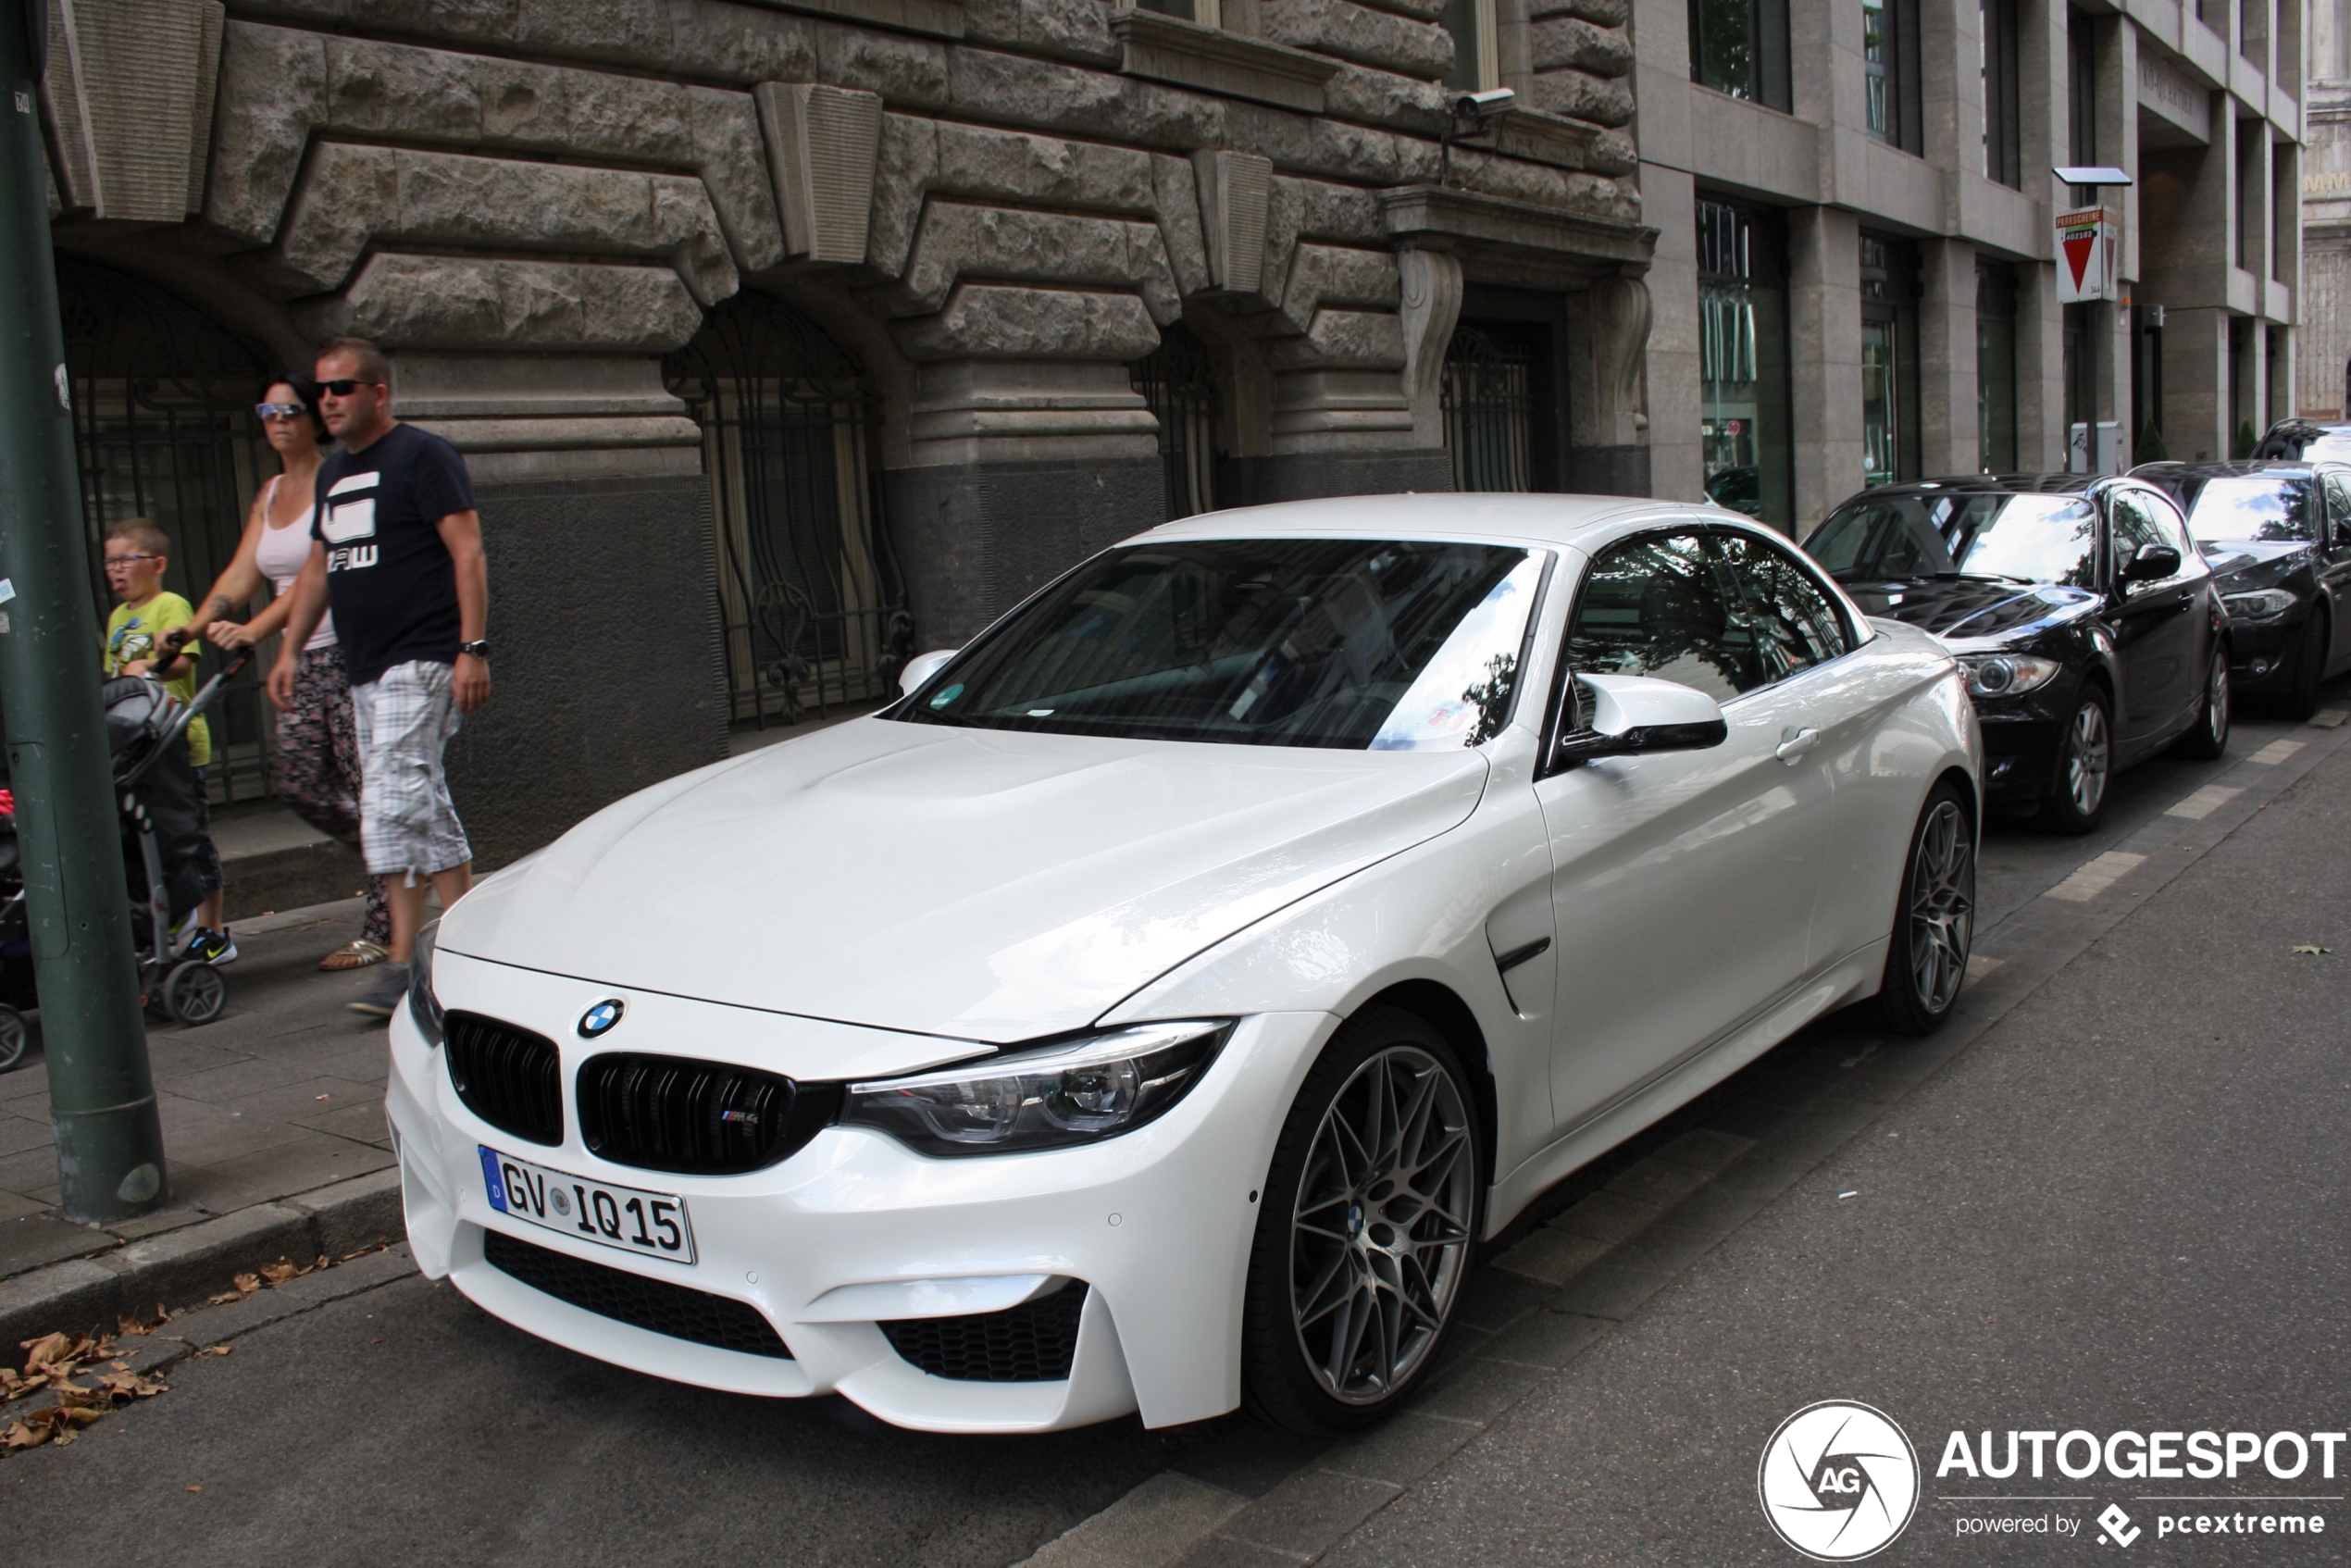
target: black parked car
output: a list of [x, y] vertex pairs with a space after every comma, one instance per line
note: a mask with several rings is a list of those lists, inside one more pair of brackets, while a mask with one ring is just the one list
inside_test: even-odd
[[2281, 458], [2313, 462], [2324, 460], [2351, 461], [2351, 424], [2293, 418], [2274, 422], [2252, 455], [2258, 459]]
[[2161, 490], [2131, 479], [2056, 474], [1963, 477], [1876, 487], [1845, 503], [1810, 537], [1806, 547], [1867, 613], [1915, 623], [1947, 643], [1963, 665], [1984, 728], [1986, 801], [2074, 834], [2090, 830], [2103, 815], [2110, 774], [2178, 741], [2192, 756], [2217, 757], [2226, 750], [2230, 715], [2228, 625], [2207, 563], [2191, 545], [2180, 513]]
[[2190, 534], [2212, 568], [2230, 619], [2233, 681], [2239, 695], [2275, 696], [2290, 716], [2306, 719], [2318, 709], [2320, 683], [2351, 662], [2351, 465], [2331, 461], [2252, 461], [2143, 464], [2133, 475], [2161, 486], [2184, 510]]

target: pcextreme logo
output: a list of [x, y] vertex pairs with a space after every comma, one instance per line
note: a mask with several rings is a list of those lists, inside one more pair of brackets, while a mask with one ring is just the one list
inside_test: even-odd
[[1759, 1499], [1767, 1520], [1788, 1547], [1815, 1561], [1841, 1562], [1867, 1558], [1892, 1543], [1909, 1524], [1920, 1498], [1920, 1467], [1915, 1450], [1898, 1425], [1875, 1408], [1850, 1401], [1828, 1400], [1807, 1406], [1784, 1421], [1765, 1445], [1758, 1474]]

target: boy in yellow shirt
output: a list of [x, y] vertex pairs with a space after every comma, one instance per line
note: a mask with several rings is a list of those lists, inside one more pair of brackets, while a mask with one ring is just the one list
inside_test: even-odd
[[[133, 517], [111, 525], [106, 533], [104, 563], [109, 587], [120, 602], [108, 618], [102, 666], [106, 677], [152, 675], [182, 702], [192, 700], [196, 691], [198, 646], [192, 641], [175, 655], [162, 643], [168, 633], [193, 622], [193, 608], [182, 596], [161, 588], [170, 552], [168, 533], [150, 518]], [[223, 877], [218, 855], [209, 837], [205, 772], [212, 755], [207, 721], [201, 715], [190, 723], [185, 735], [197, 781], [196, 796], [205, 828], [197, 873], [205, 894], [194, 915], [195, 927], [181, 956], [218, 964], [232, 962], [238, 953], [223, 920]]]

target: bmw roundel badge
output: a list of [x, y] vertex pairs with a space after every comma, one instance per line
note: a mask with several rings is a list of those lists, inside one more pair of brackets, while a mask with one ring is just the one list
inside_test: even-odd
[[587, 1011], [578, 1021], [578, 1031], [582, 1038], [595, 1039], [609, 1031], [620, 1020], [625, 1005], [620, 1000], [614, 999], [600, 1002]]

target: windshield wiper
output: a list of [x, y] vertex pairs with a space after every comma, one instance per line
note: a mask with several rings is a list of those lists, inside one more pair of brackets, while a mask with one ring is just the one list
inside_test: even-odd
[[2031, 586], [2036, 580], [2030, 578], [2000, 573], [1955, 571], [1951, 573], [1938, 575], [1946, 578], [1979, 580], [2001, 581]]

